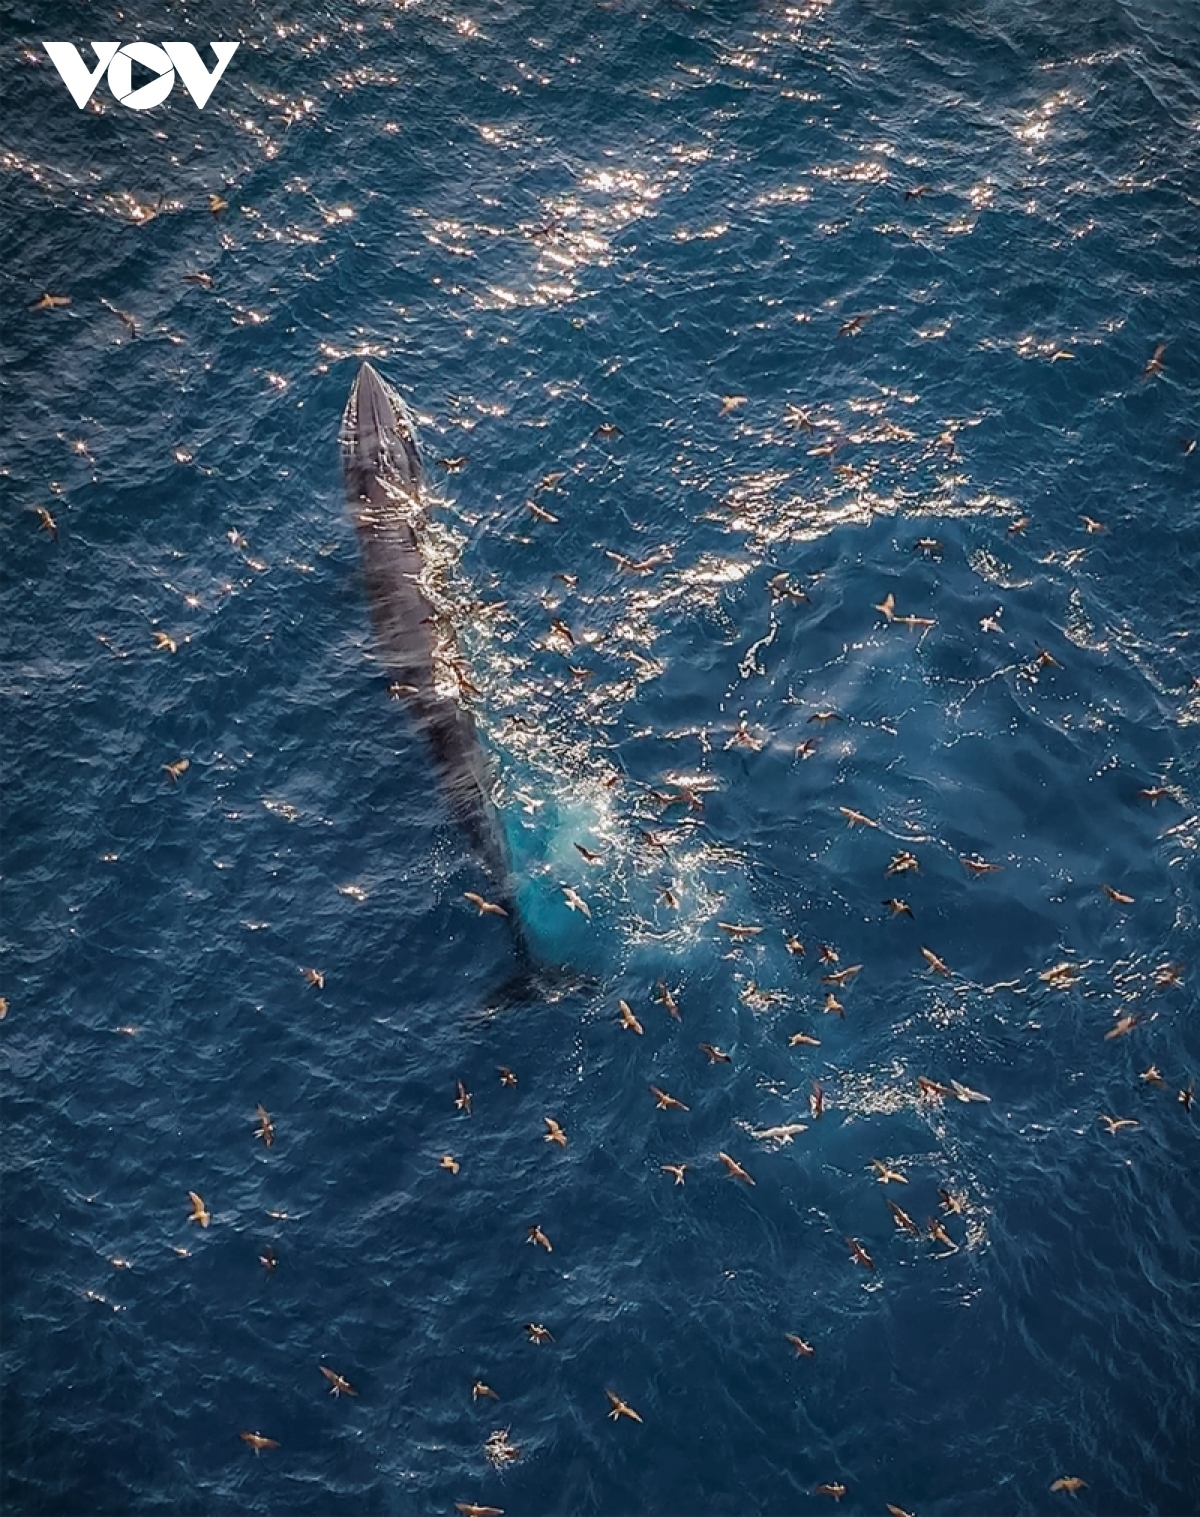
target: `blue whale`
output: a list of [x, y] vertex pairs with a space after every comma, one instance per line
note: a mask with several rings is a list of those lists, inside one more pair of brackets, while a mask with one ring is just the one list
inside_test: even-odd
[[405, 702], [427, 746], [451, 812], [489, 876], [496, 901], [507, 911], [519, 950], [526, 949], [516, 909], [508, 848], [492, 799], [495, 777], [472, 715], [463, 698], [461, 665], [451, 623], [430, 597], [423, 539], [429, 509], [414, 419], [401, 396], [365, 361], [356, 376], [343, 416], [340, 439], [347, 502], [356, 527], [369, 608], [380, 657], [396, 692]]

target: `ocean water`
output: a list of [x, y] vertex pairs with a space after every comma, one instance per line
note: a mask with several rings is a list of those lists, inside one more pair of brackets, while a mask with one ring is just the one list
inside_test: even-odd
[[[428, 1513], [471, 1502], [513, 1513], [1193, 1513], [1200, 1509], [1199, 1119], [1176, 1096], [1200, 1070], [1200, 820], [1200, 19], [1184, 0], [811, 0], [807, 4], [360, 3], [37, 7], [7, 8], [2, 123], [4, 346], [3, 1134], [0, 1503], [9, 1513]], [[376, 662], [336, 447], [341, 408], [363, 357], [409, 398], [443, 506], [436, 527], [541, 976], [521, 984], [507, 926], [463, 898], [490, 885], [440, 803], [429, 760]], [[41, 40], [241, 40], [204, 112], [179, 89], [156, 111], [72, 105]], [[254, 1139], [259, 1102], [276, 1125], [271, 1148]], [[643, 1418], [608, 1420], [610, 1388]], [[359, 1393], [331, 1396], [325, 1364]], [[277, 1440], [257, 1458], [239, 1432]]]

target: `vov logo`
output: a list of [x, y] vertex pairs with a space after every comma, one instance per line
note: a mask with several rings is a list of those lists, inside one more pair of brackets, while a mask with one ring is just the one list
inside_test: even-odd
[[[203, 109], [240, 43], [218, 40], [210, 43], [218, 61], [210, 72], [192, 42], [165, 42], [160, 45], [140, 40], [122, 45], [115, 42], [93, 42], [97, 63], [90, 72], [73, 42], [42, 42], [46, 51], [79, 109], [85, 108], [105, 71], [110, 91], [120, 104], [137, 111], [155, 108], [165, 101], [174, 85], [177, 72], [199, 109]], [[154, 79], [134, 89], [132, 81], [132, 65], [136, 63], [156, 74]]]

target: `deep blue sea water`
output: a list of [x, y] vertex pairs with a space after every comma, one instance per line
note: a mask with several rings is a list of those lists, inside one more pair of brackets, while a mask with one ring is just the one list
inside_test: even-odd
[[[517, 1513], [1193, 1513], [1200, 1510], [1200, 1118], [1176, 1098], [1200, 1069], [1200, 446], [1200, 12], [1184, 0], [813, 0], [799, 4], [384, 3], [35, 6], [7, 7], [2, 118], [3, 246], [3, 1192], [0, 1502], [9, 1513], [433, 1513], [470, 1501]], [[419, 413], [480, 721], [500, 773], [499, 799], [545, 981], [515, 992], [509, 932], [462, 897], [490, 885], [440, 804], [428, 757], [376, 661], [336, 452], [340, 410], [366, 356]], [[203, 113], [179, 89], [156, 111], [73, 106], [40, 41], [177, 37], [242, 43]], [[918, 1075], [991, 1098], [921, 1096]], [[271, 1149], [254, 1139], [258, 1102], [276, 1123]], [[517, 1455], [497, 1464], [484, 1445], [501, 1428]], [[607, 1420], [610, 1387], [644, 1419]], [[784, 1144], [754, 1134], [793, 1121], [808, 1127]], [[188, 1190], [201, 1194], [213, 1225], [190, 1224]], [[323, 1363], [359, 1392], [331, 1397]], [[657, 1110], [652, 1083], [691, 1109]], [[240, 1431], [279, 1441], [255, 1458]], [[908, 1180], [877, 1184], [873, 1158]]]

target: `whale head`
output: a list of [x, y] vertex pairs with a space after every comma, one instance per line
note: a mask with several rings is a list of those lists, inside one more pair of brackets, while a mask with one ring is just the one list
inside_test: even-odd
[[414, 418], [399, 393], [367, 362], [362, 363], [343, 413], [341, 443], [348, 488], [360, 499], [372, 499], [375, 488], [381, 486], [389, 493], [398, 492], [416, 500], [421, 490], [423, 474]]

